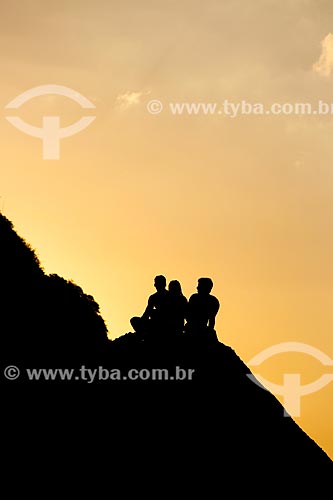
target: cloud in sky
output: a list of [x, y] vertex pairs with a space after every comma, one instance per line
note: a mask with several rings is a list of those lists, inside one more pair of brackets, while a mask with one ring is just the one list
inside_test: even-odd
[[144, 96], [150, 93], [150, 91], [144, 91], [138, 92], [128, 91], [126, 92], [118, 95], [116, 99], [116, 106], [118, 109], [125, 110], [140, 103], [143, 96]]
[[331, 75], [333, 68], [333, 34], [329, 33], [321, 42], [322, 47], [322, 51], [318, 61], [313, 65], [313, 71], [317, 73], [321, 76], [328, 77]]

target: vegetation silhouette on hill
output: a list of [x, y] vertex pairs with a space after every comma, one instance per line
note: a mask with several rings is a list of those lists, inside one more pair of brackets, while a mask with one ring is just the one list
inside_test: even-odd
[[[199, 279], [197, 293], [186, 299], [177, 280], [172, 280], [167, 289], [165, 276], [160, 275], [155, 278], [156, 293], [150, 296], [142, 317], [132, 318], [133, 331], [111, 341], [96, 301], [76, 284], [57, 275], [45, 273], [34, 250], [15, 231], [12, 223], [0, 213], [0, 299], [1, 309], [0, 320], [1, 384], [20, 402], [29, 394], [30, 408], [33, 389], [46, 391], [34, 401], [36, 412], [40, 412], [46, 396], [51, 394], [54, 412], [71, 410], [80, 419], [89, 418], [88, 424], [96, 434], [101, 423], [111, 418], [113, 427], [122, 438], [118, 448], [115, 442], [116, 431], [112, 433], [112, 449], [115, 457], [124, 450], [147, 450], [150, 460], [142, 474], [160, 474], [164, 467], [167, 473], [163, 480], [184, 484], [197, 478], [205, 482], [206, 487], [220, 488], [221, 469], [225, 479], [229, 472], [243, 476], [248, 473], [254, 482], [263, 475], [271, 481], [285, 481], [296, 493], [307, 492], [313, 487], [323, 491], [332, 483], [333, 463], [320, 447], [290, 418], [285, 418], [283, 407], [275, 397], [251, 381], [247, 375], [252, 373], [232, 348], [218, 341], [215, 330], [215, 317], [220, 307], [218, 299], [211, 294], [213, 282], [208, 278]], [[26, 368], [69, 367], [77, 368], [83, 365], [110, 370], [117, 367], [124, 375], [130, 369], [143, 370], [164, 369], [170, 376], [163, 379], [139, 378], [134, 381], [125, 378], [113, 383], [107, 377], [90, 384], [83, 380], [53, 381], [31, 381], [24, 374]], [[19, 366], [22, 375], [18, 380], [9, 381], [2, 377], [4, 368], [9, 365]], [[192, 370], [193, 377], [176, 379], [174, 375], [176, 370]], [[55, 386], [59, 389], [59, 400], [52, 390]], [[243, 486], [237, 483], [234, 487], [234, 493]], [[106, 439], [107, 432], [103, 430], [101, 439]]]
[[21, 360], [28, 359], [57, 360], [74, 359], [97, 353], [108, 343], [107, 328], [103, 319], [100, 314], [99, 307], [92, 296], [84, 293], [81, 287], [55, 274], [47, 275], [42, 268], [39, 260], [34, 250], [14, 231], [12, 222], [0, 214], [0, 273], [1, 279], [0, 298], [1, 310], [0, 323], [1, 327], [0, 346], [1, 351], [6, 358]]

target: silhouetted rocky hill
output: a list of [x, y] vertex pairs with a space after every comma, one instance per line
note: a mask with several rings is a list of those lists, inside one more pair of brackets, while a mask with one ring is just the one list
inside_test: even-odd
[[60, 277], [55, 274], [45, 275], [35, 251], [14, 231], [12, 223], [0, 214], [0, 272], [1, 280], [0, 297], [1, 309], [0, 326], [1, 330], [0, 347], [2, 354], [2, 360], [16, 362], [35, 359], [49, 362], [77, 358], [96, 352], [108, 343], [106, 326], [99, 312], [99, 306], [90, 295], [85, 294], [79, 286]]
[[[10, 421], [20, 415], [19, 431], [34, 429], [34, 443], [41, 419], [54, 429], [61, 425], [67, 441], [93, 441], [98, 453], [102, 449], [127, 471], [129, 478], [138, 476], [147, 480], [143, 489], [137, 485], [138, 491], [148, 491], [154, 478], [159, 484], [156, 496], [161, 496], [170, 488], [175, 497], [195, 495], [199, 486], [204, 488], [209, 499], [218, 494], [232, 499], [240, 492], [255, 498], [268, 498], [275, 492], [285, 492], [285, 498], [296, 498], [313, 491], [321, 499], [333, 479], [333, 463], [316, 443], [300, 429], [293, 419], [284, 416], [283, 407], [273, 395], [254, 384], [247, 376], [251, 372], [233, 349], [214, 339], [195, 340], [189, 334], [159, 341], [159, 332], [154, 332], [153, 341], [144, 340], [135, 333], [130, 332], [111, 342], [107, 337], [107, 330], [95, 300], [78, 286], [56, 275], [45, 274], [35, 253], [25, 241], [17, 235], [10, 221], [0, 214], [0, 247], [1, 305], [0, 328], [2, 402], [7, 401], [7, 415]], [[19, 377], [12, 371], [2, 375], [9, 365], [20, 369]], [[65, 372], [40, 372], [51, 368], [69, 369]], [[233, 492], [226, 494], [226, 483], [233, 485]], [[48, 448], [52, 441], [53, 432], [47, 432]]]

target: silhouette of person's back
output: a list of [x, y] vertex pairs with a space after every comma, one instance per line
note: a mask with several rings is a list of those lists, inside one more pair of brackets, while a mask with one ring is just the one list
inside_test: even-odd
[[166, 330], [167, 326], [170, 307], [169, 292], [166, 288], [166, 278], [162, 275], [157, 275], [154, 280], [154, 285], [157, 291], [149, 297], [147, 306], [142, 316], [140, 317], [135, 317], [131, 318], [130, 322], [136, 332], [140, 333], [156, 331], [158, 333]]
[[186, 320], [187, 319], [186, 330], [191, 333], [200, 333], [206, 331], [214, 331], [215, 323], [215, 319], [220, 307], [220, 304], [217, 298], [210, 293], [213, 287], [213, 281], [209, 278], [199, 278], [197, 288], [197, 293], [192, 295], [189, 300], [188, 304]]
[[178, 280], [171, 280], [168, 287], [169, 292], [170, 306], [169, 317], [170, 333], [175, 334], [182, 333], [184, 329], [186, 315], [188, 303], [187, 298], [183, 295], [181, 285]]

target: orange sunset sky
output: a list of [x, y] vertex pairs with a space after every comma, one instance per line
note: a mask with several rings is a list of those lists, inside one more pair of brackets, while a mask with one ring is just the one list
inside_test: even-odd
[[[16, 231], [35, 248], [46, 272], [58, 274], [77, 283], [98, 302], [112, 339], [130, 331], [129, 318], [143, 313], [156, 273], [181, 281], [185, 296], [194, 294], [198, 277], [209, 276], [214, 280], [213, 294], [222, 302], [216, 325], [219, 340], [232, 347], [245, 363], [262, 350], [282, 342], [301, 342], [317, 348], [333, 359], [332, 257], [333, 251], [333, 116], [328, 115], [240, 115], [232, 118], [223, 114], [172, 115], [168, 103], [183, 102], [220, 103], [224, 101], [262, 103], [268, 107], [274, 103], [333, 102], [333, 9], [332, 0], [225, 0], [130, 1], [44, 0], [0, 0], [1, 131], [0, 209], [14, 224]], [[333, 382], [319, 391], [303, 397], [297, 422], [333, 459]], [[82, 132], [61, 140], [59, 160], [42, 159], [42, 141], [21, 132], [5, 119], [13, 114], [39, 128], [44, 116], [59, 116], [61, 126], [71, 125], [83, 116], [96, 116], [94, 122]], [[304, 385], [333, 370], [305, 354], [285, 353], [266, 361], [254, 371], [281, 385], [284, 373], [300, 373]], [[36, 97], [14, 111], [4, 107], [23, 92], [40, 85], [65, 85], [93, 102], [95, 109], [82, 110], [78, 104], [65, 97], [52, 95]], [[154, 98], [164, 104], [161, 113], [149, 114], [146, 104]]]

